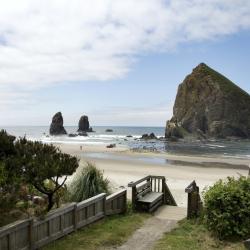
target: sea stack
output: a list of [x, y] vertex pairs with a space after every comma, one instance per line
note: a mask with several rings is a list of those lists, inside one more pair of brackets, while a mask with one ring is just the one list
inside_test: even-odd
[[84, 115], [82, 116], [81, 117], [79, 121], [78, 128], [78, 132], [93, 132], [93, 131], [89, 124], [88, 116]]
[[197, 67], [193, 69], [192, 73], [185, 78], [183, 82], [179, 86], [173, 110], [173, 116], [171, 120], [167, 121], [165, 135], [166, 138], [180, 138], [188, 136], [194, 136], [200, 138], [230, 138], [234, 137], [241, 138], [250, 138], [250, 95], [228, 79], [205, 64], [201, 63]]
[[61, 112], [56, 113], [54, 116], [53, 116], [51, 125], [50, 126], [50, 134], [53, 135], [62, 135], [67, 134], [67, 133], [64, 127], [63, 126], [63, 118]]

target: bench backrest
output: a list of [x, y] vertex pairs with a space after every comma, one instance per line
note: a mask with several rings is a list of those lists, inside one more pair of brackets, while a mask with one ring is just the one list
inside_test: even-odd
[[146, 180], [146, 182], [144, 184], [136, 186], [136, 191], [135, 196], [136, 194], [136, 199], [140, 199], [138, 198], [145, 196], [146, 194], [151, 192], [152, 190], [151, 184], [150, 180]]

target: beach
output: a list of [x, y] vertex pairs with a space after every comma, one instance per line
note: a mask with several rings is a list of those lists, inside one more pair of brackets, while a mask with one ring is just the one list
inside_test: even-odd
[[[127, 188], [127, 184], [132, 181], [135, 181], [148, 175], [158, 175], [165, 176], [167, 180], [167, 184], [171, 191], [179, 207], [187, 207], [187, 194], [185, 193], [185, 189], [194, 179], [202, 192], [205, 188], [211, 185], [220, 179], [224, 179], [229, 176], [239, 177], [241, 175], [246, 176], [248, 173], [249, 160], [242, 158], [224, 157], [212, 156], [182, 155], [154, 152], [135, 152], [124, 146], [119, 146], [109, 149], [104, 146], [106, 145], [83, 145], [81, 150], [79, 144], [61, 144], [55, 143], [63, 152], [75, 155], [80, 159], [80, 165], [75, 174], [78, 174], [81, 169], [87, 161], [94, 163], [98, 168], [104, 171], [104, 176], [110, 180], [113, 190], [117, 190], [123, 188]], [[68, 177], [68, 184], [74, 177], [74, 176]], [[128, 197], [130, 197], [131, 190], [128, 188]]]

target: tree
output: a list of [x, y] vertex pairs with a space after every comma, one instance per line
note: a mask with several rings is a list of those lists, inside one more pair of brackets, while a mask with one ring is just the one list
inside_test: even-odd
[[[46, 144], [36, 141], [29, 141], [25, 138], [20, 138], [15, 144], [15, 146], [19, 163], [19, 171], [21, 168], [22, 174], [26, 182], [31, 184], [40, 192], [48, 196], [48, 205], [47, 209], [48, 211], [53, 207], [54, 203], [53, 197], [56, 192], [62, 187], [67, 179], [67, 176], [73, 174], [77, 168], [79, 164], [79, 160], [75, 157], [68, 154], [62, 153], [59, 148], [52, 145]], [[48, 185], [48, 182], [51, 182], [55, 185]]]
[[0, 133], [0, 161], [10, 156], [15, 154], [15, 149], [14, 145], [15, 137], [8, 134], [5, 130], [1, 130]]
[[0, 133], [0, 209], [7, 210], [15, 206], [15, 204], [18, 199], [18, 193], [22, 180], [21, 175], [16, 170], [16, 152], [14, 143], [15, 137], [8, 134], [5, 130], [1, 130]]

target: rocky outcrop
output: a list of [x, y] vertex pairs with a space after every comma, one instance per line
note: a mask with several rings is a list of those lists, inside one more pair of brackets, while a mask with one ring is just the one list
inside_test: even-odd
[[212, 69], [203, 63], [201, 63], [195, 68], [191, 74], [187, 76], [179, 86], [173, 110], [173, 116], [171, 120], [167, 121], [165, 135], [166, 138], [176, 137], [177, 138], [185, 137], [189, 135], [194, 135], [200, 138], [208, 138], [212, 137], [219, 138], [235, 137], [246, 138], [250, 138], [250, 95], [225, 77]]
[[53, 135], [60, 135], [67, 134], [67, 133], [64, 127], [63, 126], [63, 118], [61, 112], [56, 113], [54, 116], [53, 116], [51, 125], [50, 126], [50, 134]]
[[93, 131], [89, 124], [88, 116], [84, 116], [86, 115], [82, 116], [81, 117], [79, 121], [78, 128], [78, 132], [93, 132]]
[[154, 133], [150, 133], [152, 134], [143, 134], [141, 138], [141, 139], [146, 140], [156, 140], [157, 138]]

